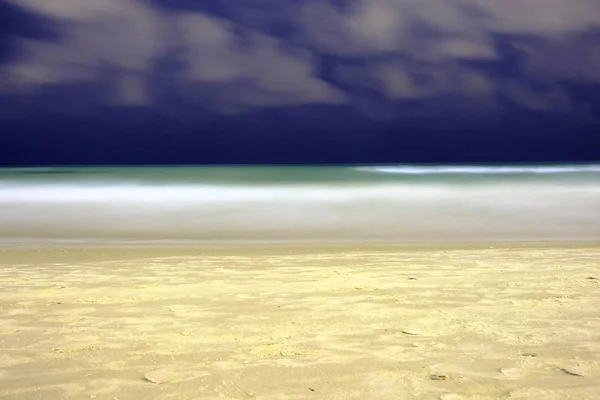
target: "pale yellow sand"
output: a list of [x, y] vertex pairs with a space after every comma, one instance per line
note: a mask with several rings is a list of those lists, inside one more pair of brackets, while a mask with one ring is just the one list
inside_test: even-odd
[[[131, 250], [127, 249], [0, 251], [0, 397], [4, 399], [371, 399], [600, 399], [600, 248], [593, 245], [504, 248], [393, 248], [389, 247], [273, 248]], [[159, 385], [144, 380], [144, 374], [161, 369], [154, 378], [170, 380]]]

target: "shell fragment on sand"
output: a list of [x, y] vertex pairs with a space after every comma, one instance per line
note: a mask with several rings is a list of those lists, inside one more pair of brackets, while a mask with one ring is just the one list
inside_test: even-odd
[[176, 374], [171, 371], [161, 369], [148, 372], [144, 375], [145, 380], [152, 383], [159, 384], [171, 382], [176, 379]]
[[567, 367], [560, 367], [559, 369], [563, 372], [570, 375], [574, 376], [583, 377], [587, 376], [587, 373], [580, 368], [575, 366], [569, 366]]

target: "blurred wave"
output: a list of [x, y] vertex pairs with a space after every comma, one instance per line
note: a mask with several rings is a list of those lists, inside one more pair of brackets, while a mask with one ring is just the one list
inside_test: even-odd
[[[232, 167], [226, 170], [229, 175], [256, 175], [252, 185], [214, 177], [225, 169], [135, 168], [120, 175], [108, 170], [101, 180], [97, 174], [103, 170], [98, 168], [88, 173], [82, 168], [70, 178], [67, 174], [41, 174], [35, 179], [15, 180], [15, 171], [0, 173], [0, 239], [6, 243], [52, 241], [151, 242], [309, 242], [313, 243], [370, 242], [453, 242], [545, 240], [600, 240], [600, 182], [597, 165], [560, 170], [565, 174], [578, 175], [594, 172], [592, 176], [566, 180], [546, 172], [543, 179], [519, 180], [519, 167], [508, 167], [515, 179], [494, 180], [497, 169], [489, 167], [490, 171], [457, 169], [478, 175], [479, 179], [466, 185], [457, 177], [447, 173], [453, 167], [434, 167], [426, 174], [438, 174], [435, 180], [402, 180], [371, 180], [354, 167], [326, 169], [314, 167], [304, 171], [299, 182], [292, 178], [303, 169], [288, 168], [288, 182], [268, 169]], [[400, 167], [402, 173], [413, 174], [419, 167]], [[330, 174], [327, 182], [319, 179], [321, 173]], [[168, 180], [156, 178], [162, 174], [169, 176]], [[391, 167], [370, 167], [375, 171]]]

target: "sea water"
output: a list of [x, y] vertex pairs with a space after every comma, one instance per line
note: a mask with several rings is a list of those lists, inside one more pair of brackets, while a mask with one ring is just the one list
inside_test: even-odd
[[532, 241], [559, 241], [600, 240], [600, 164], [527, 166], [519, 165], [488, 166], [484, 165], [456, 166], [409, 165], [293, 167], [289, 166], [173, 167], [16, 168], [0, 169], [0, 244], [55, 243], [322, 243], [369, 243]]

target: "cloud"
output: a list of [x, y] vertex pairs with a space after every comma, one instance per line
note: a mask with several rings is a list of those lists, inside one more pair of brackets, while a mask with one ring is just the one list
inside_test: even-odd
[[[161, 13], [139, 1], [129, 0], [110, 0], [94, 3], [82, 0], [62, 0], [50, 2], [43, 0], [23, 0], [16, 4], [65, 22], [62, 41], [56, 42], [22, 40], [19, 44], [20, 54], [14, 62], [3, 68], [8, 76], [13, 90], [29, 92], [50, 85], [103, 80], [108, 76], [112, 77], [110, 84], [112, 94], [105, 99], [115, 105], [142, 105], [152, 103], [148, 96], [149, 74], [162, 53], [171, 46], [177, 46], [183, 51], [187, 69], [183, 77], [188, 85], [205, 84], [220, 85], [211, 95], [197, 86], [197, 93], [186, 91], [197, 99], [211, 99], [210, 105], [215, 106], [214, 100], [245, 106], [343, 102], [345, 96], [315, 76], [314, 61], [309, 54], [291, 51], [277, 39], [247, 30], [245, 44], [237, 37], [230, 22], [199, 13], [186, 12], [173, 15]], [[180, 35], [172, 35], [174, 29]]]
[[278, 39], [241, 27], [241, 35], [234, 33], [234, 23], [200, 14], [186, 13], [176, 17], [178, 26], [181, 27], [187, 68], [185, 76], [189, 82], [209, 84], [224, 84], [213, 90], [213, 96], [228, 104], [254, 106], [283, 105], [313, 103], [336, 103], [345, 101], [343, 94], [315, 76], [315, 61], [310, 53], [288, 46]]
[[398, 60], [394, 61], [384, 61], [369, 63], [368, 67], [342, 67], [337, 70], [337, 77], [346, 84], [377, 91], [390, 100], [403, 100], [420, 99], [442, 95], [455, 95], [482, 99], [489, 98], [493, 92], [493, 85], [490, 79], [483, 74], [457, 64], [441, 66], [432, 63], [427, 66], [416, 64], [410, 64]]
[[[213, 16], [206, 10], [156, 8], [143, 0], [7, 0], [14, 5], [46, 17], [62, 27], [56, 41], [12, 38], [19, 51], [9, 63], [0, 67], [0, 73], [7, 77], [0, 91], [33, 96], [49, 87], [90, 83], [101, 84], [107, 90], [98, 92], [99, 101], [115, 105], [157, 105], [155, 88], [162, 79], [188, 103], [222, 112], [240, 111], [269, 106], [339, 103], [364, 104], [356, 99], [374, 92], [391, 102], [449, 95], [480, 99], [484, 104], [493, 104], [496, 96], [504, 96], [522, 108], [567, 110], [569, 93], [564, 86], [569, 83], [600, 84], [600, 2], [593, 0], [358, 0], [343, 3], [317, 0], [281, 3], [274, 0], [242, 1], [227, 6], [232, 12]], [[175, 55], [182, 63], [178, 70], [158, 72], [160, 60]], [[501, 40], [522, 57], [516, 62], [510, 60], [499, 45]], [[285, 34], [277, 33], [272, 26], [286, 26]], [[507, 78], [496, 71], [512, 71]], [[331, 71], [325, 80], [323, 70]]]
[[564, 90], [558, 85], [547, 85], [539, 87], [509, 80], [505, 82], [501, 89], [502, 92], [510, 98], [518, 105], [524, 108], [543, 111], [569, 110], [571, 106], [568, 96]]
[[557, 36], [581, 31], [600, 24], [600, 4], [595, 0], [573, 0], [569, 1], [557, 0], [506, 0], [502, 1], [488, 0], [471, 0], [472, 6], [477, 7], [489, 17], [488, 23], [483, 26], [491, 32], [499, 32], [511, 34], [527, 34]]
[[[567, 2], [559, 0], [359, 0], [347, 8], [335, 7], [328, 3], [314, 0], [303, 4], [301, 15], [304, 40], [309, 46], [340, 57], [372, 59], [361, 74], [354, 71], [350, 74], [378, 86], [383, 94], [393, 98], [410, 98], [443, 95], [451, 92], [479, 96], [486, 99], [499, 94], [510, 98], [517, 104], [526, 108], [545, 109], [555, 105], [564, 110], [566, 93], [559, 85], [563, 83], [600, 83], [600, 2], [593, 0], [574, 0]], [[522, 65], [510, 65], [523, 82], [514, 81], [508, 84], [505, 79], [492, 76], [483, 67], [467, 66], [466, 61], [506, 62], [498, 52], [497, 39], [502, 36], [523, 56]], [[536, 85], [556, 87], [552, 91], [527, 89]], [[429, 79], [415, 79], [415, 69], [421, 70]], [[380, 58], [391, 59], [385, 63]]]
[[17, 47], [21, 49], [15, 60], [3, 69], [8, 76], [14, 90], [32, 91], [44, 86], [70, 83], [99, 81], [108, 73], [115, 76], [115, 91], [107, 100], [114, 100], [119, 104], [146, 104], [148, 101], [143, 82], [145, 74], [151, 70], [154, 59], [162, 47], [159, 14], [153, 10], [135, 1], [127, 0], [104, 0], [100, 2], [94, 2], [75, 0], [58, 0], [50, 2], [42, 0], [12, 0], [18, 5], [62, 22], [64, 29], [60, 32], [61, 38], [55, 42], [39, 40], [21, 40]]
[[541, 41], [525, 42], [518, 45], [519, 50], [527, 55], [524, 65], [524, 70], [530, 75], [535, 75], [547, 81], [555, 81], [566, 80], [586, 84], [600, 84], [600, 37], [596, 35], [583, 33], [556, 38], [550, 41]]

